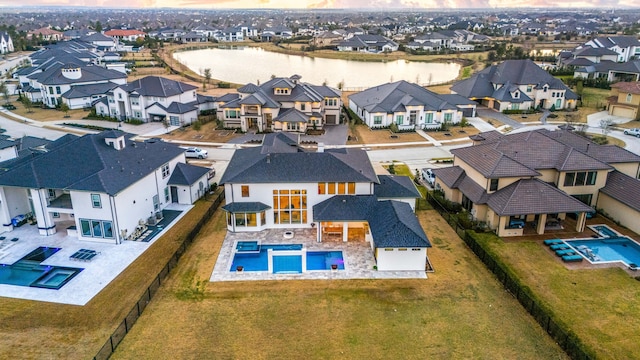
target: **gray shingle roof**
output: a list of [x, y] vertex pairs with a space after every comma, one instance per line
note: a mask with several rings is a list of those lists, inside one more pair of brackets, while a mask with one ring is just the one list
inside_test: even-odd
[[417, 106], [423, 106], [425, 110], [437, 111], [442, 110], [456, 110], [456, 106], [448, 102], [438, 94], [437, 94], [419, 86], [402, 80], [397, 82], [384, 84], [350, 95], [349, 99], [363, 109], [369, 112], [379, 112], [392, 113], [398, 111], [402, 111], [403, 107], [408, 105]]
[[565, 213], [578, 212], [593, 212], [592, 208], [573, 197], [567, 194], [551, 185], [537, 179], [522, 179], [501, 189], [490, 195], [487, 204], [492, 209], [500, 216], [508, 216], [530, 214]]
[[421, 195], [410, 177], [406, 176], [388, 175], [378, 175], [379, 183], [374, 185], [374, 194], [379, 198], [419, 198]]
[[637, 211], [640, 211], [640, 180], [631, 177], [616, 170], [609, 173], [608, 176], [606, 186], [600, 189], [601, 192], [626, 205]]
[[255, 213], [263, 211], [272, 208], [268, 205], [264, 204], [260, 202], [235, 202], [222, 206], [222, 209], [228, 212], [234, 213], [238, 212], [251, 213]]
[[509, 83], [517, 86], [522, 85], [533, 85], [541, 88], [546, 83], [550, 89], [572, 91], [567, 88], [562, 81], [552, 76], [531, 60], [528, 59], [524, 60], [507, 60], [499, 64], [488, 67], [468, 79], [462, 80], [453, 84], [451, 90], [466, 97], [470, 98], [493, 97], [494, 92], [494, 85], [502, 85]]
[[130, 93], [135, 92], [143, 96], [168, 97], [184, 93], [188, 91], [197, 89], [197, 87], [192, 85], [165, 78], [156, 76], [148, 76], [129, 83], [120, 87], [125, 91]]
[[203, 167], [193, 165], [184, 163], [178, 163], [175, 168], [168, 181], [168, 185], [185, 185], [189, 186], [193, 184], [208, 173], [210, 169]]
[[[127, 75], [118, 71], [104, 68], [99, 66], [87, 65], [82, 66], [75, 64], [67, 63], [67, 65], [52, 67], [43, 72], [28, 76], [29, 79], [35, 79], [40, 83], [47, 86], [52, 85], [57, 85], [81, 83], [101, 81], [106, 82], [111, 80], [126, 79]], [[78, 79], [71, 79], [64, 76], [62, 70], [68, 68], [79, 68], [81, 75]]]
[[376, 248], [393, 247], [431, 247], [430, 243], [416, 216], [413, 212], [409, 204], [403, 202], [390, 200], [378, 201], [375, 195], [336, 195], [318, 204], [313, 207], [314, 221], [368, 221]]
[[[269, 183], [292, 182], [379, 182], [365, 151], [358, 149], [328, 149], [323, 152], [305, 152], [294, 143], [285, 143], [275, 134], [266, 134], [264, 142], [266, 146], [236, 150], [221, 180], [220, 184], [231, 183]], [[280, 146], [269, 146], [277, 140]]]
[[69, 99], [89, 97], [97, 95], [104, 95], [118, 86], [119, 85], [112, 82], [105, 82], [107, 83], [102, 83], [82, 85], [78, 85], [72, 86], [70, 90], [61, 95], [63, 96], [61, 97]]
[[99, 192], [114, 195], [156, 170], [162, 165], [175, 158], [182, 155], [184, 150], [174, 145], [163, 142], [143, 143], [127, 140], [125, 148], [119, 151], [106, 144], [105, 139], [124, 135], [126, 140], [132, 135], [115, 130], [97, 134], [91, 134], [80, 137], [67, 135], [47, 145], [48, 152], [17, 162], [0, 173], [0, 185], [33, 188], [47, 188]]

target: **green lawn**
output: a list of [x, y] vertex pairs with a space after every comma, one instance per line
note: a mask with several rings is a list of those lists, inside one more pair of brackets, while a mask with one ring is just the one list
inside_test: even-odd
[[185, 254], [175, 270], [114, 354], [112, 359], [152, 359], [165, 357], [196, 359], [296, 359], [300, 358], [319, 359], [422, 359], [426, 358], [523, 359], [567, 359], [562, 351], [503, 289], [435, 211], [421, 211], [418, 216], [433, 244], [429, 256], [436, 270], [427, 280], [334, 280], [225, 282], [206, 283], [200, 296], [184, 296], [195, 292], [197, 282], [208, 279], [220, 250], [225, 231], [225, 218], [219, 211]]
[[640, 284], [620, 268], [569, 270], [555, 256], [545, 249], [541, 242], [521, 240], [507, 243], [493, 235], [484, 235], [482, 240], [506, 262], [532, 291], [538, 295], [547, 306], [553, 310], [557, 318], [571, 329], [600, 359], [625, 359], [638, 358], [638, 346], [640, 339]]
[[600, 111], [607, 103], [606, 99], [610, 94], [610, 90], [584, 87], [582, 97], [582, 105], [586, 107], [598, 108]]

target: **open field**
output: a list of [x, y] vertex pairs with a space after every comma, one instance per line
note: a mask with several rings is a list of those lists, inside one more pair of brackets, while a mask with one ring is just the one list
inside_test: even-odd
[[211, 202], [200, 200], [194, 208], [163, 236], [157, 240], [133, 263], [85, 306], [76, 306], [7, 298], [0, 298], [0, 359], [90, 359], [96, 354], [124, 317], [130, 310], [178, 247], [182, 239], [194, 226], [210, 206]]
[[218, 212], [186, 253], [175, 270], [114, 354], [113, 359], [165, 358], [170, 353], [172, 358], [259, 359], [332, 358], [473, 358], [566, 359], [565, 355], [488, 273], [451, 229], [435, 211], [422, 211], [418, 215], [434, 246], [429, 253], [436, 271], [426, 280], [392, 280], [292, 281], [205, 283], [203, 292], [196, 291], [198, 282], [209, 279], [225, 233], [225, 221], [222, 212]]
[[241, 134], [232, 130], [216, 130], [216, 121], [212, 121], [202, 125], [200, 131], [194, 130], [193, 126], [189, 126], [183, 129], [175, 130], [168, 134], [160, 136], [163, 138], [169, 140], [176, 140], [195, 141], [208, 142], [225, 143], [234, 138], [241, 136]]
[[[637, 300], [640, 296], [640, 288], [636, 280], [620, 268], [587, 268], [570, 270], [552, 253], [543, 245], [540, 238], [530, 239], [525, 238], [512, 241], [504, 241], [488, 234], [484, 236], [484, 242], [508, 264], [531, 290], [539, 296], [548, 308], [552, 309], [557, 318], [564, 323], [590, 348], [594, 350], [598, 358], [607, 359], [629, 359], [638, 357], [638, 344], [640, 340], [640, 304]], [[633, 236], [637, 241], [639, 236], [617, 227], [609, 221], [599, 216], [590, 223], [606, 223], [621, 232]]]

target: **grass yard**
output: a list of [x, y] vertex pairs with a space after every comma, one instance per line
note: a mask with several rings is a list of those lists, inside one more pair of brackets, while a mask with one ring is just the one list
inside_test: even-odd
[[470, 125], [463, 128], [459, 126], [451, 126], [448, 131], [427, 131], [427, 134], [439, 141], [446, 140], [456, 140], [465, 138], [472, 135], [478, 134], [481, 131]]
[[159, 239], [133, 263], [85, 306], [77, 306], [7, 298], [0, 298], [0, 359], [89, 359], [93, 358], [124, 317], [130, 310], [178, 247], [181, 239], [194, 227], [210, 205], [208, 201], [199, 201], [186, 217]]
[[123, 340], [112, 359], [147, 359], [172, 357], [178, 359], [273, 359], [295, 359], [304, 357], [314, 359], [402, 358], [553, 359], [566, 359], [565, 355], [491, 276], [446, 223], [435, 211], [421, 211], [418, 215], [434, 246], [430, 251], [430, 257], [436, 270], [428, 280], [271, 281], [199, 283], [209, 278], [225, 234], [225, 218], [220, 210], [204, 229], [128, 335]]
[[579, 336], [585, 344], [595, 351], [598, 358], [607, 359], [625, 359], [638, 358], [638, 344], [640, 340], [640, 287], [637, 281], [620, 268], [568, 270], [555, 255], [545, 249], [541, 242], [521, 240], [512, 242], [506, 242], [487, 234], [483, 240], [512, 268], [528, 287], [532, 289], [554, 312], [559, 320], [569, 325], [573, 332]]
[[[19, 101], [17, 96], [11, 96], [11, 102], [16, 108], [15, 110], [11, 110], [11, 112], [24, 117], [38, 121], [71, 120], [78, 120], [83, 118], [89, 114], [89, 111], [81, 109], [73, 110], [69, 110], [66, 114], [59, 110], [46, 108], [44, 109], [34, 104], [29, 110]], [[8, 114], [4, 114], [4, 116], [9, 116]]]
[[596, 111], [601, 111], [607, 104], [606, 98], [610, 96], [611, 92], [610, 90], [596, 88], [584, 87], [582, 97], [582, 106], [592, 108], [596, 108]]

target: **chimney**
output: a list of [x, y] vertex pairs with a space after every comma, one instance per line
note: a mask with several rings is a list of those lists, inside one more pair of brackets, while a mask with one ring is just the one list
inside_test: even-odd
[[268, 153], [266, 157], [266, 163], [269, 164], [270, 164], [270, 153]]
[[324, 151], [324, 144], [323, 142], [319, 142], [317, 146], [317, 152], [319, 153], [323, 153]]

